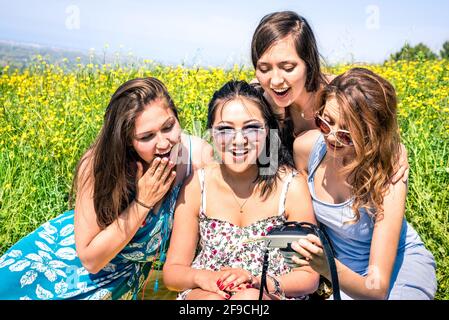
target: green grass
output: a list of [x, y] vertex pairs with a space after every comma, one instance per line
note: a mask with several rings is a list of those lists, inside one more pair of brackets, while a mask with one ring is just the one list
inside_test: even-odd
[[[131, 66], [124, 68], [117, 66], [108, 67], [79, 65], [75, 71], [40, 62], [20, 72], [0, 68], [0, 254], [4, 253], [10, 246], [44, 222], [69, 209], [67, 201], [75, 167], [79, 158], [92, 142], [101, 126], [103, 114], [111, 95], [122, 82], [135, 77], [154, 76], [162, 80], [167, 86], [180, 111], [181, 124], [189, 133], [198, 133], [197, 121], [205, 128], [207, 104], [214, 91], [230, 79], [253, 79], [253, 71], [237, 67], [232, 70], [156, 66], [150, 62], [142, 66]], [[400, 123], [402, 139], [407, 149], [410, 166], [410, 179], [406, 210], [407, 219], [419, 233], [428, 248], [435, 256], [437, 263], [438, 288], [437, 299], [449, 299], [449, 234], [448, 229], [449, 183], [449, 112], [448, 104], [449, 61], [421, 61], [417, 63], [400, 62], [368, 67], [389, 79], [396, 86], [400, 102]], [[327, 71], [338, 74], [350, 66], [335, 66]]]

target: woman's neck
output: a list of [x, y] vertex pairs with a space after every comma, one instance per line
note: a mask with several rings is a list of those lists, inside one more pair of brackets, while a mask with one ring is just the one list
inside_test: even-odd
[[304, 113], [304, 115], [309, 114], [307, 113], [313, 112], [313, 104], [315, 101], [316, 96], [316, 92], [307, 92], [304, 87], [304, 92], [293, 102], [291, 106], [295, 108], [298, 111]]
[[253, 165], [249, 167], [246, 171], [237, 173], [230, 170], [225, 165], [221, 164], [220, 167], [220, 171], [224, 181], [228, 184], [234, 189], [239, 188], [245, 188], [250, 185], [254, 182], [258, 175], [258, 169], [257, 165]]
[[333, 172], [343, 180], [341, 181], [346, 181], [348, 178], [349, 174], [347, 171], [346, 173], [342, 172], [342, 169], [351, 161], [349, 157], [334, 157], [330, 155], [329, 156], [329, 151], [326, 153], [322, 162], [321, 161], [322, 165]]
[[289, 108], [290, 116], [294, 126], [294, 135], [296, 136], [307, 130], [315, 129], [316, 127], [313, 116], [314, 112], [314, 105], [316, 102], [316, 92], [304, 92]]

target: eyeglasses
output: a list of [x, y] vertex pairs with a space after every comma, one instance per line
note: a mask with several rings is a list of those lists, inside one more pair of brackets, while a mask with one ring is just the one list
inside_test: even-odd
[[239, 129], [235, 129], [231, 127], [216, 127], [212, 129], [213, 136], [217, 143], [224, 144], [228, 144], [232, 142], [238, 132], [240, 132], [244, 138], [248, 143], [253, 143], [258, 141], [265, 136], [265, 127], [261, 125], [252, 125]]
[[332, 130], [332, 129], [328, 122], [322, 118], [319, 114], [315, 114], [315, 123], [323, 135], [327, 136], [331, 134], [334, 135], [334, 136], [339, 143], [345, 146], [352, 146], [353, 142], [349, 131], [345, 130], [337, 129], [339, 130]]

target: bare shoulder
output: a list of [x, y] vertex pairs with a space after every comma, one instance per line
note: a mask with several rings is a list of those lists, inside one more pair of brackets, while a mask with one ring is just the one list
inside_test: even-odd
[[76, 178], [77, 192], [78, 192], [85, 189], [86, 184], [90, 186], [92, 185], [92, 182], [90, 178], [92, 177], [93, 168], [94, 160], [94, 153], [93, 149], [88, 149], [84, 154], [79, 161], [77, 167]]
[[309, 130], [305, 131], [300, 134], [295, 138], [294, 145], [301, 149], [306, 148], [311, 149], [317, 140], [321, 133], [318, 129], [312, 129], [314, 130]]
[[287, 194], [285, 205], [286, 214], [289, 221], [305, 221], [313, 223], [316, 223], [313, 212], [313, 208], [310, 194], [307, 183], [307, 177], [303, 170], [297, 173], [292, 180], [289, 187]]
[[187, 196], [195, 194], [200, 192], [200, 188], [201, 188], [199, 180], [199, 172], [195, 169], [185, 180], [181, 189], [181, 193], [187, 195]]
[[308, 130], [299, 135], [295, 138], [293, 146], [293, 150], [295, 161], [296, 166], [298, 170], [306, 170], [309, 157], [314, 145], [321, 133], [317, 130]]
[[294, 194], [299, 195], [305, 192], [306, 190], [308, 194], [307, 177], [307, 173], [303, 170], [299, 170], [295, 176], [293, 177], [289, 187], [291, 193]]
[[289, 191], [291, 188], [296, 189], [300, 189], [305, 186], [307, 187], [307, 174], [305, 171], [301, 170], [296, 170], [286, 167], [281, 167], [280, 170], [279, 176], [280, 182], [279, 186], [283, 186], [284, 184], [290, 176], [292, 173], [293, 175], [292, 179], [290, 182], [289, 187]]
[[213, 159], [213, 149], [211, 145], [205, 140], [201, 138], [196, 136], [192, 135], [188, 136], [191, 140], [191, 149], [192, 163], [194, 170], [207, 166]]

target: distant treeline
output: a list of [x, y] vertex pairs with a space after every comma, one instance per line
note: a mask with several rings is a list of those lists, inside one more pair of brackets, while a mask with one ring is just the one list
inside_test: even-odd
[[439, 58], [444, 59], [449, 59], [449, 41], [445, 41], [442, 46], [442, 48], [438, 54], [432, 51], [429, 47], [422, 43], [420, 43], [414, 46], [410, 46], [407, 42], [398, 52], [390, 55], [390, 59], [395, 61], [402, 60], [412, 60], [425, 59], [434, 60]]
[[[109, 53], [105, 51], [101, 53], [91, 52], [87, 54], [82, 52], [34, 45], [29, 45], [0, 41], [0, 67], [8, 66], [12, 69], [20, 69], [24, 68], [39, 58], [51, 64], [62, 65], [67, 69], [75, 68], [80, 64], [86, 65], [90, 63], [95, 64], [115, 64], [126, 65], [143, 63], [143, 59], [118, 52], [113, 53]], [[390, 55], [389, 60], [410, 60], [427, 59], [431, 60], [438, 59], [449, 59], [449, 40], [443, 43], [442, 48], [439, 53], [433, 52], [429, 47], [422, 43], [412, 46], [407, 43], [397, 52]]]

